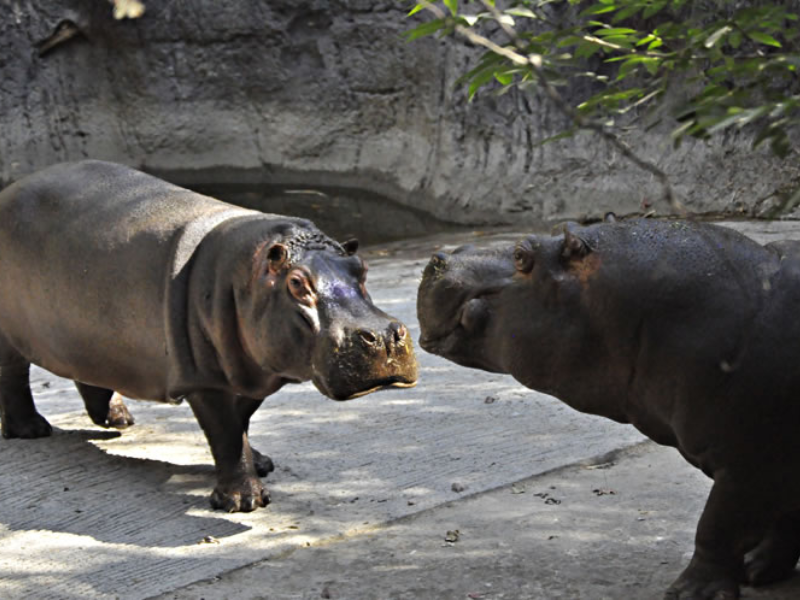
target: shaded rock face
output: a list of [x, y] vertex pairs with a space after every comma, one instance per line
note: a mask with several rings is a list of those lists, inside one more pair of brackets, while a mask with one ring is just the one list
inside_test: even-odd
[[[205, 0], [185, 3], [150, 0], [142, 19], [114, 22], [109, 4], [96, 0], [9, 0], [8, 15], [0, 25], [0, 180], [5, 184], [51, 163], [88, 157], [123, 162], [188, 186], [231, 183], [309, 188], [325, 185], [370, 192], [428, 212], [443, 219], [465, 223], [535, 223], [541, 220], [639, 210], [657, 202], [659, 187], [651, 177], [625, 161], [596, 137], [587, 135], [542, 146], [538, 143], [563, 129], [563, 119], [535, 95], [512, 92], [499, 98], [485, 92], [469, 105], [454, 83], [480, 53], [459, 43], [427, 39], [407, 44], [400, 34], [411, 25], [402, 2], [371, 0], [244, 0], [228, 3]], [[800, 179], [797, 165], [751, 149], [746, 137], [715, 140], [712, 144], [690, 142], [673, 152], [668, 134], [633, 133], [628, 140], [642, 155], [659, 162], [672, 176], [678, 193], [694, 211], [738, 210], [769, 202], [773, 194]]]

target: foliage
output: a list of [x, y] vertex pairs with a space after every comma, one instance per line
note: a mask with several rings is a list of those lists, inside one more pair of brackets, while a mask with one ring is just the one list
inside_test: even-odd
[[792, 150], [791, 130], [800, 120], [800, 31], [797, 13], [778, 2], [748, 2], [740, 0], [707, 0], [699, 3], [682, 0], [510, 0], [501, 7], [499, 0], [429, 2], [416, 0], [410, 15], [426, 9], [433, 17], [406, 33], [410, 40], [429, 35], [459, 33], [488, 48], [476, 66], [463, 76], [470, 98], [493, 81], [500, 94], [513, 87], [543, 86], [556, 101], [562, 87], [583, 77], [591, 82], [586, 96], [565, 111], [577, 125], [610, 128], [622, 121], [646, 117], [649, 126], [665, 112], [657, 109], [667, 104], [676, 121], [672, 134], [677, 144], [685, 135], [704, 138], [727, 129], [751, 126], [755, 131], [754, 146], [767, 142], [775, 153], [783, 157]]

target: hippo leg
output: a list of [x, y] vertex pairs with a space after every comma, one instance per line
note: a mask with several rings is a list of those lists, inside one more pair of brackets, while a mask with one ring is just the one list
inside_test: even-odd
[[134, 419], [123, 402], [121, 396], [108, 389], [88, 385], [76, 381], [75, 384], [84, 401], [87, 412], [94, 423], [104, 427], [125, 428], [134, 424]]
[[52, 433], [52, 428], [45, 418], [36, 411], [29, 383], [29, 369], [30, 363], [21, 356], [0, 336], [0, 420], [2, 424], [2, 435], [6, 438], [35, 438], [48, 436]]
[[749, 479], [737, 483], [737, 479], [720, 475], [715, 481], [698, 526], [695, 543], [695, 552], [688, 566], [668, 590], [665, 596], [666, 600], [732, 600], [739, 597], [739, 582], [744, 580], [744, 555], [763, 538], [769, 526], [769, 514], [773, 512], [762, 490], [776, 489], [772, 482]]
[[[263, 402], [263, 399], [255, 399], [240, 397], [237, 400], [237, 407], [239, 412], [240, 418], [245, 425], [245, 432], [249, 432], [249, 422], [251, 417]], [[259, 477], [265, 477], [275, 469], [272, 459], [268, 456], [251, 447], [251, 451], [256, 471]]]
[[795, 512], [784, 516], [777, 520], [757, 547], [745, 557], [746, 580], [753, 585], [759, 585], [776, 582], [787, 578], [792, 574], [800, 558], [800, 512]]
[[188, 394], [187, 400], [207, 438], [215, 461], [217, 476], [217, 484], [210, 498], [212, 507], [230, 512], [249, 512], [259, 507], [266, 506], [270, 500], [269, 495], [257, 475], [247, 434], [250, 412], [245, 420], [239, 410], [236, 396], [216, 391], [204, 391]]

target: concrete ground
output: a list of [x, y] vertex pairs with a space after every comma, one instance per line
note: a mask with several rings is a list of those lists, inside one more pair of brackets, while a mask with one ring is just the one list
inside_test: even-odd
[[[421, 379], [418, 388], [379, 393], [346, 403], [329, 402], [307, 384], [280, 391], [257, 412], [251, 426], [252, 445], [272, 456], [279, 468], [267, 480], [274, 504], [253, 513], [228, 515], [210, 510], [206, 499], [214, 483], [211, 455], [188, 407], [129, 401], [137, 425], [121, 433], [92, 426], [71, 383], [37, 369], [32, 385], [39, 409], [57, 429], [50, 439], [0, 441], [0, 598], [246, 599], [386, 598], [631, 599], [657, 598], [689, 560], [694, 529], [710, 483], [671, 450], [655, 446], [629, 427], [574, 412], [555, 399], [523, 388], [509, 378], [462, 368], [420, 351]], [[377, 304], [406, 322], [416, 340], [415, 291], [423, 265], [434, 248], [470, 239], [486, 246], [520, 238], [520, 232], [472, 232], [366, 249], [371, 268], [368, 286]], [[800, 236], [800, 224], [733, 224], [762, 240]], [[744, 589], [744, 598], [799, 599], [800, 577], [769, 590]]]
[[[277, 559], [264, 561], [161, 596], [158, 600], [313, 600], [317, 599], [380, 600], [504, 599], [509, 600], [657, 600], [690, 559], [695, 525], [711, 485], [703, 475], [686, 464], [676, 451], [647, 443], [448, 503], [387, 525], [378, 531], [309, 548], [301, 548]], [[800, 597], [800, 574], [787, 583], [757, 590], [744, 588], [742, 598], [769, 600], [795, 600]]]

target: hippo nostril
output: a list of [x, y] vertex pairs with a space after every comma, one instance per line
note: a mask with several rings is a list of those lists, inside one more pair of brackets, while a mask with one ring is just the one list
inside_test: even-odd
[[358, 336], [362, 338], [366, 342], [369, 344], [375, 344], [377, 340], [377, 336], [371, 331], [365, 329], [361, 329], [357, 331]]
[[389, 328], [392, 333], [394, 343], [399, 344], [403, 343], [407, 336], [408, 336], [408, 332], [405, 326], [400, 323], [394, 322], [390, 324]]

